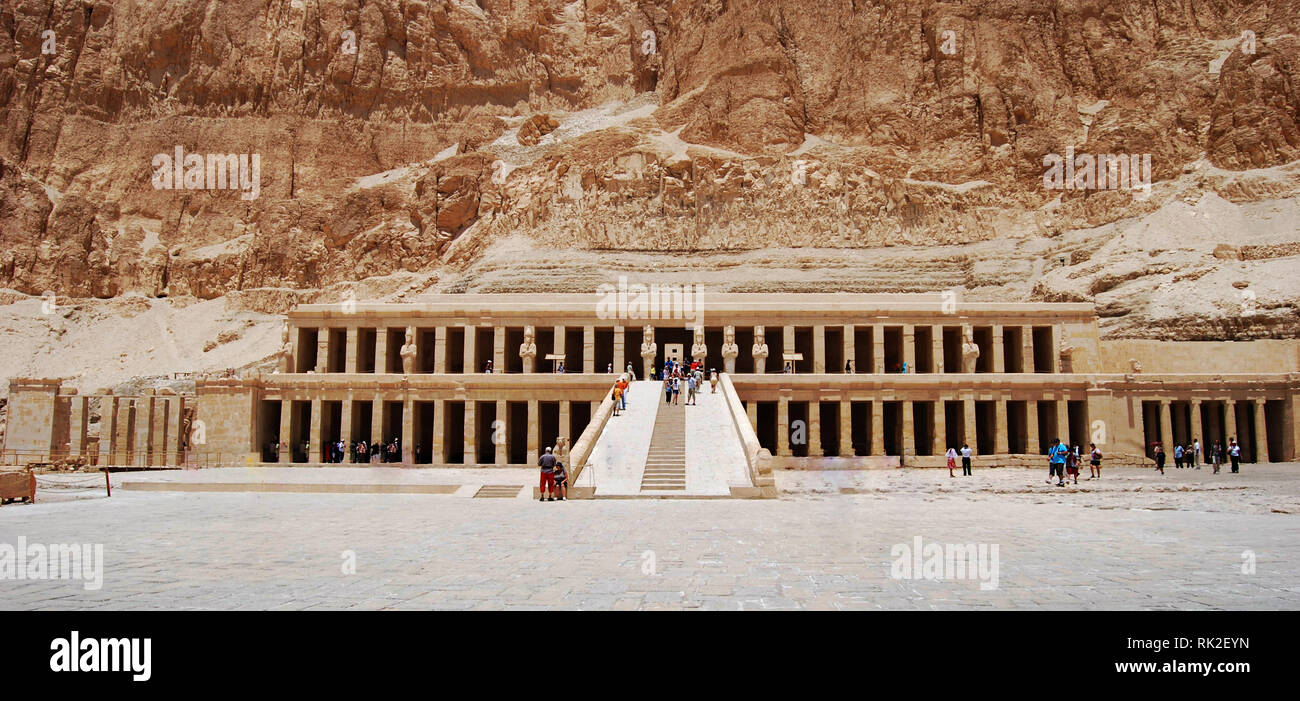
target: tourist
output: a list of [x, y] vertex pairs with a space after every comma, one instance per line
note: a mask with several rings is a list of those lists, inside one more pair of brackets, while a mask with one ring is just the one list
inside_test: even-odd
[[1074, 478], [1072, 483], [1077, 484], [1079, 470], [1080, 456], [1078, 446], [1076, 446], [1070, 451], [1067, 445], [1066, 466], [1067, 476]]
[[483, 372], [489, 374], [494, 372], [493, 360], [489, 360], [486, 361]]
[[950, 478], [954, 477], [954, 471], [956, 467], [956, 460], [958, 456], [956, 449], [950, 446], [946, 454], [947, 462], [947, 466], [950, 472]]
[[716, 393], [719, 381], [719, 377], [716, 369], [711, 369], [710, 373], [710, 377], [709, 381], [711, 386], [711, 393]]
[[547, 447], [543, 455], [539, 458], [538, 463], [540, 470], [540, 497], [539, 501], [554, 501], [553, 494], [555, 490], [554, 470], [557, 462], [556, 458], [552, 453], [552, 447]]
[[963, 476], [971, 476], [972, 474], [971, 470], [972, 462], [971, 463], [972, 450], [969, 445], [964, 443], [960, 451], [962, 462]]
[[680, 375], [671, 379], [672, 404], [676, 405], [679, 403], [679, 397], [681, 389], [681, 380]]
[[564, 374], [566, 373], [564, 361], [559, 361], [556, 368], [556, 374]]
[[1218, 440], [1215, 440], [1209, 451], [1209, 459], [1213, 470], [1213, 474], [1218, 474], [1220, 469], [1220, 464], [1222, 460], [1223, 450], [1221, 445]]
[[1059, 480], [1057, 486], [1064, 486], [1065, 466], [1066, 456], [1070, 450], [1061, 442], [1059, 438], [1055, 438], [1049, 452], [1049, 460], [1050, 468], [1048, 484], [1052, 484], [1052, 478], [1055, 477]]
[[844, 369], [845, 374], [854, 374], [852, 366], [852, 360], [847, 360], [845, 366], [845, 371]]
[[567, 472], [562, 462], [557, 460], [555, 464], [553, 475], [554, 483], [554, 492], [558, 495], [558, 501], [563, 501], [567, 500]]
[[1159, 471], [1163, 476], [1164, 473], [1164, 468], [1166, 460], [1166, 456], [1162, 444], [1157, 443], [1155, 446], [1154, 451], [1156, 466]]
[[697, 381], [695, 375], [691, 374], [687, 380], [688, 396], [686, 404], [691, 405], [696, 405]]
[[784, 367], [783, 374], [792, 374], [792, 362], [786, 362]]
[[623, 397], [622, 388], [616, 382], [611, 392], [611, 398], [613, 402], [613, 409], [612, 416], [620, 416], [620, 407]]
[[1090, 479], [1100, 478], [1102, 453], [1094, 443], [1090, 443]]
[[1180, 470], [1183, 466], [1184, 450], [1182, 444], [1176, 444], [1174, 451], [1175, 468]]
[[630, 381], [635, 381], [636, 379], [632, 363], [629, 362], [626, 367], [625, 371]]
[[672, 403], [672, 378], [665, 376], [664, 381], [665, 403]]
[[613, 371], [613, 366], [612, 362], [608, 364], [607, 368], [606, 373], [611, 374], [615, 371]]
[[346, 454], [345, 449], [345, 442], [341, 439], [336, 442], [336, 463], [342, 463]]
[[621, 404], [621, 409], [626, 410], [627, 406], [627, 397], [630, 390], [630, 384], [626, 377], [621, 376], [615, 385], [621, 390], [619, 397]]
[[1235, 436], [1229, 439], [1228, 453], [1231, 463], [1231, 472], [1235, 474], [1239, 472], [1239, 467], [1241, 448], [1239, 444], [1235, 440]]
[[1199, 469], [1200, 469], [1201, 459], [1201, 445], [1198, 439], [1194, 438], [1192, 446], [1192, 465]]

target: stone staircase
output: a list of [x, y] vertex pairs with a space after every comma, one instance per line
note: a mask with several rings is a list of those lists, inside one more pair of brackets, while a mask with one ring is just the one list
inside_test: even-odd
[[[641, 492], [684, 492], [686, 488], [686, 440], [685, 409], [684, 405], [661, 404], [658, 408], [642, 479]], [[685, 391], [679, 401], [685, 402]]]
[[523, 487], [522, 485], [484, 485], [474, 494], [474, 498], [514, 498], [518, 496]]

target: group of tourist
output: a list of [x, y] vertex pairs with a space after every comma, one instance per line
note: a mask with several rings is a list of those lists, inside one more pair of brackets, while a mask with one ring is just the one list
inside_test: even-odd
[[[1046, 483], [1051, 484], [1054, 476], [1057, 480], [1057, 486], [1065, 486], [1065, 480], [1072, 478], [1074, 484], [1078, 484], [1080, 466], [1084, 458], [1079, 445], [1075, 444], [1072, 448], [1066, 443], [1057, 438], [1053, 442], [1047, 453], [1049, 461], [1049, 476]], [[1088, 459], [1090, 466], [1090, 479], [1101, 478], [1101, 470], [1102, 452], [1095, 444], [1089, 443]]]
[[551, 447], [547, 447], [543, 455], [539, 457], [538, 464], [541, 471], [540, 480], [540, 501], [567, 501], [567, 482], [568, 476], [564, 464], [558, 460]]
[[[686, 405], [697, 405], [696, 397], [704, 382], [704, 377], [703, 365], [701, 361], [695, 360], [688, 364], [670, 359], [666, 361], [664, 367], [658, 375], [663, 382], [663, 389], [665, 396], [665, 403], [678, 404], [682, 389], [685, 388], [687, 393]], [[716, 369], [710, 369], [708, 381], [711, 387], [711, 393], [717, 393], [719, 378]]]
[[[389, 463], [402, 461], [399, 439], [395, 438], [387, 443], [379, 442], [369, 443], [364, 440], [355, 441], [351, 443], [352, 463], [384, 462]], [[331, 444], [326, 445], [327, 452], [332, 452], [334, 459], [327, 458], [327, 462], [343, 462], [344, 444], [340, 439], [331, 450]]]
[[[1226, 458], [1231, 463], [1231, 473], [1238, 473], [1240, 467], [1241, 447], [1234, 437], [1229, 437], [1226, 448], [1216, 439], [1205, 455], [1205, 459], [1209, 461], [1215, 474], [1219, 473], [1220, 467]], [[1199, 439], [1194, 438], [1187, 445], [1175, 444], [1173, 454], [1176, 468], [1201, 469], [1202, 447]], [[1166, 453], [1161, 442], [1152, 443], [1153, 455], [1157, 470], [1163, 475], [1166, 458]]]

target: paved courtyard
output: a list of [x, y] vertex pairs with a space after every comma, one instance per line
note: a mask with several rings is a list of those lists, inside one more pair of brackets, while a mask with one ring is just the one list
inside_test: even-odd
[[[0, 506], [0, 543], [103, 543], [103, 588], [87, 592], [82, 582], [0, 579], [3, 609], [595, 609], [1294, 609], [1300, 607], [1300, 464], [1246, 467], [1240, 475], [1169, 469], [1166, 477], [1139, 469], [1107, 469], [1105, 479], [1062, 488], [1044, 484], [1045, 471], [977, 470], [974, 477], [950, 479], [946, 470], [779, 472], [780, 500], [605, 500], [546, 503], [518, 499], [472, 499], [463, 495], [115, 492], [45, 490], [41, 504]], [[988, 577], [897, 578], [898, 548], [915, 546], [917, 537], [924, 543], [997, 545], [996, 589]], [[479, 482], [498, 483], [521, 472], [489, 471]]]

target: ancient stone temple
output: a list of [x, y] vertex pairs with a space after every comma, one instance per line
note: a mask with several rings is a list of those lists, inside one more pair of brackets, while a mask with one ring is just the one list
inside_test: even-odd
[[[969, 444], [986, 465], [1039, 465], [1053, 439], [1101, 446], [1108, 464], [1149, 464], [1154, 444], [1239, 440], [1245, 461], [1297, 460], [1300, 343], [1293, 341], [1170, 343], [1131, 339], [1101, 340], [1093, 305], [956, 303], [939, 295], [796, 294], [711, 294], [693, 299], [655, 293], [653, 298], [602, 304], [589, 295], [448, 294], [409, 304], [306, 305], [288, 313], [276, 370], [237, 377], [200, 377], [194, 397], [94, 398], [110, 407], [94, 460], [101, 464], [174, 465], [182, 448], [237, 464], [321, 464], [328, 444], [397, 441], [403, 465], [534, 465], [540, 450], [566, 440], [578, 471], [609, 421], [611, 382], [629, 370], [640, 381], [670, 360], [700, 360], [706, 373], [717, 370], [753, 486], [775, 467], [939, 466], [948, 447]], [[13, 379], [7, 451], [83, 452], [87, 397], [69, 393], [56, 381]], [[203, 427], [203, 441], [186, 440], [190, 420]]]

